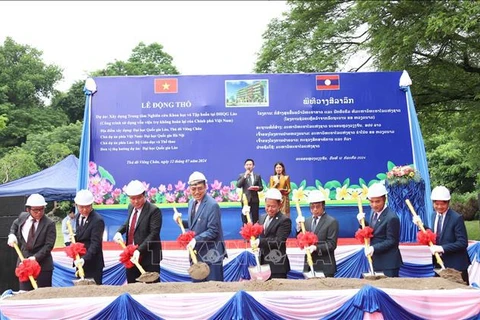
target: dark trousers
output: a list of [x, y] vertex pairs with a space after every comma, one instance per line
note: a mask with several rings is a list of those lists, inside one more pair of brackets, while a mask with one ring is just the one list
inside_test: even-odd
[[[385, 276], [390, 277], [399, 277], [399, 268], [394, 268], [396, 269], [390, 269], [380, 270], [380, 272], [383, 272]], [[376, 271], [378, 270], [373, 270]]]
[[[52, 279], [53, 271], [41, 271], [37, 279], [36, 280], [38, 288], [43, 287], [51, 287], [52, 285]], [[30, 280], [26, 280], [28, 281], [22, 282], [19, 281], [19, 290], [21, 290], [28, 291], [33, 290], [33, 286], [31, 284]]]
[[[126, 271], [127, 283], [137, 283], [136, 279], [141, 275], [141, 273], [136, 266], [131, 267], [133, 268], [125, 269]], [[146, 265], [148, 266], [142, 266], [146, 272], [156, 272], [160, 274], [160, 266]], [[160, 276], [157, 280], [151, 283], [160, 282]]]
[[[259, 203], [250, 203], [250, 212], [252, 223], [253, 224], [255, 224], [259, 219]], [[246, 225], [247, 221], [246, 217], [242, 214], [241, 213], [241, 218], [244, 225], [245, 223]], [[243, 208], [243, 205], [242, 206]]]
[[287, 279], [287, 273], [271, 273], [271, 275], [269, 279], [268, 280], [276, 278], [281, 279]]
[[84, 267], [85, 278], [87, 279], [91, 279], [93, 278], [97, 286], [98, 285], [102, 285], [103, 272], [103, 268], [98, 270], [86, 268]]

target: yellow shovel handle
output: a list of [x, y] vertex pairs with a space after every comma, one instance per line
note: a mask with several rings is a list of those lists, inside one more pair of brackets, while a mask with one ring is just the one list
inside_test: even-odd
[[[435, 252], [434, 257], [435, 255], [436, 262], [440, 265], [442, 269], [446, 269], [445, 268], [443, 261], [440, 256], [438, 252]], [[409, 199], [406, 199], [405, 201], [411, 212], [413, 216], [417, 216], [417, 214], [411, 203]], [[426, 231], [424, 227], [422, 222], [419, 222], [418, 226], [420, 230], [424, 233], [426, 233]], [[433, 246], [433, 244], [430, 240], [429, 245], [429, 247]]]
[[[69, 232], [70, 238], [72, 243], [76, 243], [72, 226], [70, 220], [67, 220], [67, 227]], [[79, 278], [80, 277], [82, 280], [85, 276], [83, 266], [77, 266]], [[77, 261], [78, 259], [79, 261], [80, 257], [77, 253], [76, 258]]]
[[[195, 264], [199, 262], [198, 261], [194, 250], [192, 249], [194, 248], [187, 247], [192, 261], [194, 265]], [[179, 217], [176, 222], [179, 226], [183, 235], [184, 234], [186, 233], [184, 226], [182, 221]], [[178, 212], [176, 208], [177, 207], [173, 207], [175, 213], [177, 213]]]
[[[18, 243], [14, 243], [14, 248], [16, 251], [21, 261], [25, 260], [25, 259], [22, 253], [17, 244]], [[30, 283], [31, 281], [32, 286], [34, 289], [38, 289], [38, 286], [36, 280], [34, 279], [32, 275], [29, 276]]]
[[[141, 273], [142, 274], [144, 274], [146, 272], [143, 268], [139, 263], [140, 262], [137, 261], [133, 262], [138, 269]], [[118, 241], [118, 242], [123, 249], [127, 248], [126, 247], [125, 243], [122, 240]]]

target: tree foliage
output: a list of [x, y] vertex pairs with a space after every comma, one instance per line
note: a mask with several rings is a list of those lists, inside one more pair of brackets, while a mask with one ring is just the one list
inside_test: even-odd
[[[445, 179], [455, 180], [455, 185], [460, 186], [460, 181], [465, 177], [470, 188], [476, 188], [470, 182], [472, 172], [477, 175], [477, 187], [480, 180], [480, 153], [479, 148], [480, 138], [478, 134], [472, 134], [472, 128], [480, 129], [479, 103], [480, 77], [480, 1], [405, 1], [348, 1], [344, 0], [306, 1], [290, 0], [289, 9], [282, 19], [273, 19], [263, 36], [264, 42], [257, 59], [255, 72], [329, 72], [379, 70], [386, 71], [407, 69], [413, 82], [412, 90], [425, 140], [429, 140], [427, 152], [429, 156], [433, 182]], [[436, 136], [444, 131], [437, 128], [443, 125], [448, 133], [450, 149], [442, 146]], [[446, 166], [455, 171], [446, 176], [440, 175], [446, 171], [437, 168]], [[452, 163], [459, 166], [451, 167]]]
[[93, 75], [98, 76], [122, 76], [145, 75], [177, 74], [179, 73], [173, 63], [173, 58], [167, 53], [163, 51], [163, 46], [158, 43], [154, 43], [147, 45], [141, 42], [132, 50], [132, 53], [127, 61], [117, 61], [108, 63], [105, 69], [94, 72]]
[[39, 169], [35, 162], [35, 155], [31, 154], [21, 148], [17, 147], [0, 159], [0, 179], [1, 183], [5, 183], [37, 172]]
[[28, 133], [49, 130], [56, 126], [67, 123], [65, 115], [45, 106], [45, 100], [55, 94], [54, 86], [62, 77], [61, 71], [57, 66], [44, 63], [41, 56], [42, 52], [27, 45], [18, 44], [12, 38], [7, 38], [0, 47], [0, 155], [24, 142]]

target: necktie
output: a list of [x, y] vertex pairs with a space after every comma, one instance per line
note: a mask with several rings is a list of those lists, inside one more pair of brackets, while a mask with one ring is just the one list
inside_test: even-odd
[[379, 215], [380, 214], [375, 212], [372, 218], [371, 225], [373, 228], [377, 222]]
[[436, 233], [436, 242], [438, 245], [440, 237], [442, 230], [443, 215], [439, 215], [437, 216]]
[[35, 220], [33, 217], [31, 220], [32, 224], [28, 234], [27, 243], [27, 250], [29, 250], [29, 251], [33, 249], [34, 238], [35, 234]]
[[312, 221], [312, 226], [311, 230], [314, 231], [316, 228], [318, 221], [318, 217], [314, 217], [314, 219]]
[[85, 218], [83, 215], [81, 218], [80, 226], [83, 227], [85, 223]]
[[191, 215], [191, 221], [193, 221], [195, 217], [197, 204], [199, 202], [195, 201], [192, 206]]
[[271, 221], [272, 220], [270, 216], [267, 216], [267, 217], [264, 224], [264, 233], [266, 233], [266, 231], [268, 228]]
[[252, 173], [250, 176], [250, 183], [253, 187], [254, 183], [254, 177]]
[[128, 240], [127, 245], [133, 244], [134, 240], [134, 235], [137, 218], [138, 209], [135, 209], [133, 214], [131, 222], [129, 228], [128, 236]]

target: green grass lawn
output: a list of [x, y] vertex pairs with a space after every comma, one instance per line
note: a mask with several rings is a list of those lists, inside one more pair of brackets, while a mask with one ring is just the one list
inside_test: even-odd
[[61, 221], [57, 223], [56, 224], [56, 231], [57, 235], [55, 244], [55, 248], [60, 247], [65, 247], [64, 242], [63, 235], [61, 229]]
[[479, 220], [475, 220], [471, 221], [466, 221], [465, 223], [469, 240], [475, 240], [480, 241], [480, 224]]
[[[480, 224], [478, 220], [473, 220], [475, 221], [466, 221], [465, 223], [467, 230], [469, 240], [475, 240], [480, 241]], [[63, 236], [62, 232], [61, 231], [61, 222], [60, 222], [56, 224], [57, 230], [57, 237], [55, 245], [55, 248], [59, 248], [64, 247]]]

